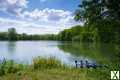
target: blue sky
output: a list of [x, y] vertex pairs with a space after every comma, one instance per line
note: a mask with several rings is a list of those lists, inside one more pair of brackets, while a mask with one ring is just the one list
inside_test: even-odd
[[79, 4], [80, 4], [80, 0], [0, 0], [0, 31], [7, 31], [8, 28], [12, 28], [12, 27], [16, 28], [17, 32], [20, 33], [37, 34], [46, 34], [51, 33], [49, 34], [55, 33], [55, 34], [67, 28], [69, 28], [74, 25], [80, 24], [79, 22], [75, 22], [73, 18], [74, 16], [73, 14], [76, 9], [77, 9]]
[[74, 11], [77, 7], [77, 6], [80, 2], [80, 0], [39, 0], [33, 1], [35, 0], [30, 0], [31, 3], [29, 5], [30, 9], [35, 9], [36, 7], [40, 9], [48, 8], [59, 9], [65, 10]]

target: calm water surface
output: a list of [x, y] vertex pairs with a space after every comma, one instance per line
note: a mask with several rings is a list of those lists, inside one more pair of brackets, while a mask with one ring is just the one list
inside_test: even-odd
[[[53, 57], [61, 61], [62, 63], [70, 65], [74, 65], [74, 61], [77, 60], [88, 60], [90, 62], [102, 61], [103, 59], [109, 62], [110, 62], [109, 58], [111, 57], [108, 58], [107, 53], [111, 54], [114, 53], [114, 50], [110, 51], [112, 49], [108, 49], [112, 46], [107, 47], [109, 46], [103, 46], [101, 49], [101, 46], [93, 46], [89, 44], [86, 44], [82, 45], [78, 43], [67, 42], [51, 41], [22, 41], [12, 42], [4, 41], [0, 41], [0, 59], [7, 58], [5, 59], [10, 59], [11, 61], [11, 59], [19, 63], [31, 63], [34, 57], [35, 57], [39, 56], [44, 58]], [[108, 55], [111, 56], [113, 55]]]

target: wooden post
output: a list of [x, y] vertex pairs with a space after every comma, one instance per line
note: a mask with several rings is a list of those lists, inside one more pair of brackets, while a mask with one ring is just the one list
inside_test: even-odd
[[85, 61], [86, 63], [86, 67], [89, 68], [89, 65], [87, 60]]
[[75, 60], [76, 67], [77, 69], [77, 60]]
[[81, 62], [81, 68], [83, 68], [83, 61], [81, 59], [80, 64]]

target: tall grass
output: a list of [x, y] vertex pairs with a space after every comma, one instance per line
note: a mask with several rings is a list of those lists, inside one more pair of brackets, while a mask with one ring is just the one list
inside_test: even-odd
[[11, 73], [19, 73], [17, 72], [23, 71], [29, 68], [29, 70], [44, 69], [50, 69], [54, 68], [52, 69], [57, 68], [65, 68], [65, 65], [64, 65], [59, 61], [54, 58], [52, 58], [52, 57], [47, 59], [39, 57], [35, 58], [34, 58], [31, 65], [20, 64], [16, 63], [15, 62], [11, 60], [7, 60], [5, 59], [0, 61], [0, 76], [5, 75]]
[[109, 69], [94, 69], [80, 68], [82, 69], [78, 68], [70, 68], [64, 65], [59, 61], [54, 58], [50, 58], [46, 59], [39, 57], [35, 58], [34, 57], [32, 64], [30, 65], [26, 65], [18, 64], [11, 60], [5, 60], [5, 59], [0, 62], [0, 80], [39, 80], [40, 77], [44, 79], [41, 80], [49, 80], [47, 79], [52, 80], [109, 80], [110, 78], [110, 74]]
[[66, 66], [62, 65], [62, 63], [54, 58], [51, 57], [47, 59], [39, 57], [35, 58], [34, 57], [32, 65], [34, 68], [35, 69], [45, 69], [58, 68], [64, 67]]

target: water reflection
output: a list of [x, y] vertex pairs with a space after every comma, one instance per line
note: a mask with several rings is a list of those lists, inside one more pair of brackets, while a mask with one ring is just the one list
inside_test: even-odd
[[15, 53], [16, 47], [16, 42], [15, 41], [12, 41], [8, 42], [7, 46], [8, 44], [8, 52], [12, 54]]
[[34, 57], [38, 57], [39, 56], [44, 58], [53, 57], [59, 60], [64, 64], [71, 65], [75, 65], [74, 61], [77, 60], [87, 60], [91, 61], [91, 60], [82, 56], [77, 56], [70, 52], [64, 52], [64, 50], [61, 50], [59, 47], [60, 44], [63, 47], [62, 45], [66, 45], [57, 41], [18, 41], [16, 42], [0, 42], [1, 46], [0, 47], [1, 52], [0, 57], [5, 57], [3, 58], [11, 59], [17, 62], [22, 63], [32, 63], [32, 61]]
[[105, 44], [101, 43], [94, 44], [90, 43], [64, 43], [64, 45], [58, 45], [59, 48], [65, 52], [67, 52], [78, 56], [87, 57], [89, 60], [89, 58], [93, 60], [93, 61], [97, 61], [98, 63], [102, 63], [106, 64], [111, 63], [115, 63], [120, 61], [120, 57], [117, 56], [120, 56], [119, 52], [120, 54], [120, 44], [119, 46], [115, 44], [107, 44], [103, 43]]
[[[74, 61], [77, 60], [88, 60], [90, 62], [110, 63], [114, 62], [119, 62], [120, 58], [120, 49], [120, 45], [110, 44], [94, 44], [94, 45], [90, 43], [82, 43], [84, 44], [78, 43], [67, 42], [51, 41], [19, 41], [15, 42], [0, 42], [0, 58], [3, 57], [8, 58], [6, 59], [11, 59], [18, 62], [27, 63], [31, 63], [33, 58], [38, 56], [46, 58], [50, 57], [54, 57], [62, 62], [62, 63], [70, 65], [74, 65]], [[115, 57], [118, 56], [119, 56], [119, 57]]]

